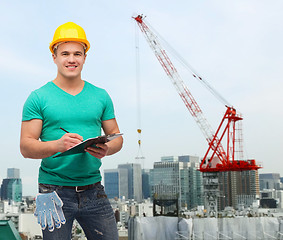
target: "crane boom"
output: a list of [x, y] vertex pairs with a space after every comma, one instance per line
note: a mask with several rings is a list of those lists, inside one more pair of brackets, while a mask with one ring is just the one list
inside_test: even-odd
[[[138, 25], [159, 62], [170, 79], [187, 108], [197, 123], [208, 143], [209, 147], [204, 157], [200, 166], [200, 171], [218, 171], [250, 170], [252, 165], [253, 170], [257, 167], [254, 162], [238, 161], [234, 163], [235, 143], [235, 122], [243, 119], [236, 114], [236, 110], [232, 107], [228, 106], [220, 125], [215, 133], [212, 129], [209, 123], [205, 117], [201, 109], [190, 92], [187, 86], [185, 85], [178, 72], [171, 61], [166, 52], [161, 45], [155, 33], [144, 23], [142, 14], [135, 17], [133, 17], [136, 21]], [[224, 136], [227, 131], [227, 154], [221, 142]], [[217, 162], [216, 166], [212, 161], [217, 157]], [[225, 127], [224, 123], [225, 119], [228, 121]], [[212, 150], [212, 154], [209, 158], [208, 155]], [[223, 132], [220, 131], [224, 128]]]

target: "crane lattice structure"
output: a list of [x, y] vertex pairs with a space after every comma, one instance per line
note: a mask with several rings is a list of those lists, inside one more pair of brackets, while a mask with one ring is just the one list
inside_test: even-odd
[[[241, 147], [241, 139], [236, 139], [236, 123], [244, 118], [236, 113], [236, 109], [232, 106], [226, 105], [226, 111], [216, 132], [213, 131], [209, 123], [205, 117], [201, 109], [186, 85], [184, 83], [177, 70], [171, 61], [163, 47], [161, 45], [157, 35], [148, 26], [144, 21], [142, 14], [134, 17], [139, 27], [159, 62], [176, 89], [182, 100], [200, 128], [208, 143], [208, 148], [202, 160], [199, 170], [204, 173], [205, 179], [207, 183], [207, 194], [208, 203], [211, 207], [212, 211], [216, 206], [216, 200], [218, 196], [217, 189], [215, 186], [218, 180], [217, 177], [217, 172], [226, 171], [239, 171], [256, 170], [261, 167], [256, 164], [255, 159], [251, 160], [235, 159], [236, 147], [237, 142]], [[194, 70], [190, 69], [193, 77], [205, 83], [203, 80]], [[226, 135], [226, 151], [221, 143]]]

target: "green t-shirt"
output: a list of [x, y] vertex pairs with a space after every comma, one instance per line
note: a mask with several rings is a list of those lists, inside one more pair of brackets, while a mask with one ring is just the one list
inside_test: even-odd
[[[111, 98], [105, 90], [97, 87], [85, 81], [84, 89], [75, 96], [71, 95], [64, 91], [52, 82], [49, 82], [42, 87], [32, 92], [24, 104], [23, 111], [22, 121], [28, 121], [34, 119], [41, 119], [43, 122], [40, 138], [42, 142], [60, 139], [66, 133], [59, 128], [61, 127], [72, 133], [76, 133], [80, 135], [85, 139], [101, 135], [101, 125], [103, 121], [115, 118], [113, 104]], [[101, 181], [101, 175], [99, 169], [101, 165], [101, 160], [94, 157], [87, 153], [78, 154], [55, 158], [51, 157], [42, 159], [41, 165], [39, 171], [39, 183], [66, 186], [81, 186], [90, 184]]]

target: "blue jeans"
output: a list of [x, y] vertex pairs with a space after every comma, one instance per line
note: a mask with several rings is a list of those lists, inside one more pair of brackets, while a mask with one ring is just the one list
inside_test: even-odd
[[42, 184], [39, 185], [39, 192], [42, 193], [56, 191], [63, 202], [63, 210], [66, 220], [66, 224], [62, 224], [60, 229], [55, 228], [53, 232], [49, 232], [48, 228], [42, 231], [44, 240], [71, 240], [71, 233], [74, 219], [76, 219], [82, 228], [88, 240], [118, 240], [118, 233], [113, 210], [104, 191], [104, 187], [99, 183], [94, 188], [79, 192], [74, 189], [64, 188], [61, 186]]

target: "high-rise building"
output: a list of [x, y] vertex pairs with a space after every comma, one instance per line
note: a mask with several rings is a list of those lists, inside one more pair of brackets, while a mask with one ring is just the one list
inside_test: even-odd
[[104, 170], [104, 181], [105, 191], [108, 197], [109, 198], [113, 198], [118, 197], [116, 198], [121, 198], [125, 197], [126, 200], [128, 197], [128, 173], [127, 169], [106, 169], [108, 170]]
[[8, 168], [7, 171], [7, 176], [8, 180], [9, 178], [18, 179], [20, 178], [20, 169], [14, 168]]
[[218, 210], [223, 210], [226, 206], [230, 206], [236, 209], [238, 208], [239, 204], [243, 205], [247, 207], [251, 206], [254, 200], [259, 197], [259, 187], [258, 170], [252, 170], [250, 171], [236, 171], [218, 172], [219, 187], [220, 193], [218, 204], [219, 204]]
[[21, 182], [19, 169], [12, 168], [7, 170], [7, 178], [5, 179], [3, 179], [1, 187], [1, 199], [4, 200], [11, 200], [17, 202], [21, 202], [22, 200], [22, 182]]
[[143, 199], [147, 199], [147, 198], [151, 197], [150, 192], [150, 169], [142, 169], [142, 193]]
[[269, 189], [281, 190], [280, 189], [280, 182], [281, 184], [280, 178], [280, 174], [278, 173], [262, 173], [264, 174], [259, 174], [260, 190]]
[[165, 199], [175, 198], [179, 198], [179, 205], [182, 207], [187, 207], [189, 210], [199, 205], [203, 205], [203, 190], [202, 173], [197, 170], [199, 166], [199, 161], [198, 157], [190, 156], [167, 156], [161, 158], [161, 162], [154, 162], [154, 169], [151, 170], [150, 182], [152, 194], [157, 197]]
[[118, 165], [118, 169], [127, 169], [128, 173], [128, 199], [133, 199], [139, 202], [143, 201], [142, 200], [142, 178], [141, 165], [136, 163], [129, 163], [125, 164], [120, 164]]

